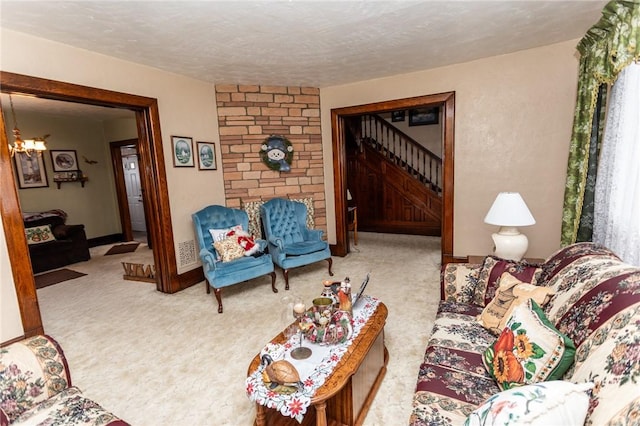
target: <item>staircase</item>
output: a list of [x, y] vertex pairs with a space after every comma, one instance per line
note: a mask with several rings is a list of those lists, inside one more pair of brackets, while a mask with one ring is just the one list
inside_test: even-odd
[[375, 114], [352, 118], [347, 127], [351, 133], [352, 149], [347, 151], [348, 183], [358, 209], [359, 230], [374, 232], [402, 233], [439, 236], [441, 231], [442, 201], [441, 175], [442, 171], [442, 159]]
[[360, 122], [360, 134], [361, 142], [370, 145], [389, 160], [400, 167], [413, 177], [429, 187], [434, 191], [441, 194], [441, 180], [442, 160], [435, 154], [421, 145], [416, 141], [377, 115], [363, 115]]

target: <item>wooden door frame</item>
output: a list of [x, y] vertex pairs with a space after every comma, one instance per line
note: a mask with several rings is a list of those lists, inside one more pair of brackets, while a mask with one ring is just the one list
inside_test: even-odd
[[[129, 241], [133, 240], [133, 232], [131, 224], [131, 219], [129, 207], [122, 163], [122, 158], [121, 147], [135, 145], [137, 151], [138, 139], [129, 139], [126, 140], [110, 142], [109, 145], [115, 182], [116, 196], [118, 201], [120, 218], [123, 236], [125, 241]], [[146, 208], [145, 210], [145, 217], [146, 215]]]
[[346, 186], [347, 170], [346, 147], [344, 129], [344, 118], [351, 116], [430, 106], [439, 106], [443, 108], [443, 171], [443, 176], [441, 238], [441, 260], [443, 264], [455, 260], [453, 253], [454, 162], [455, 91], [436, 94], [367, 104], [333, 109], [331, 111], [333, 163], [334, 175], [334, 193], [336, 224], [336, 245], [332, 247], [333, 254], [343, 256], [349, 252]]
[[[157, 99], [18, 74], [0, 71], [1, 91], [24, 94], [49, 99], [128, 109], [135, 112], [139, 139], [138, 152], [140, 156], [141, 180], [143, 187], [147, 189], [143, 195], [144, 205], [150, 207], [147, 213], [149, 224], [148, 234], [154, 246], [153, 252], [157, 279], [157, 290], [167, 293], [174, 293], [182, 288], [177, 271], [173, 234]], [[2, 193], [0, 204], [6, 241], [25, 337], [43, 333], [43, 328], [24, 230], [19, 200], [12, 170], [5, 129], [4, 118], [0, 116], [2, 134], [0, 144], [0, 186]]]

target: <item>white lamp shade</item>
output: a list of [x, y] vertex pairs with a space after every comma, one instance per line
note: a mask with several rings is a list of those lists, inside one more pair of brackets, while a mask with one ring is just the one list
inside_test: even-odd
[[532, 225], [536, 223], [534, 218], [520, 194], [516, 192], [502, 192], [499, 193], [484, 220], [485, 223], [493, 225], [509, 227], [526, 226]]

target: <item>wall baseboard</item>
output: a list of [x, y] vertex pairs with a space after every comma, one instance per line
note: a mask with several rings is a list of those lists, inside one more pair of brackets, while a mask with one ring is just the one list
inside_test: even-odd
[[202, 267], [198, 267], [194, 269], [178, 275], [178, 277], [180, 284], [180, 290], [182, 290], [197, 284], [205, 280], [204, 272]]

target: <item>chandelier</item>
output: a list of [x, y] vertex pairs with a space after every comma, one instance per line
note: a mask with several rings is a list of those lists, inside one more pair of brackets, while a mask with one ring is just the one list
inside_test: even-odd
[[9, 97], [12, 115], [14, 123], [13, 134], [15, 140], [13, 144], [9, 143], [9, 150], [12, 157], [17, 153], [25, 153], [28, 157], [34, 152], [38, 153], [47, 149], [45, 140], [49, 135], [37, 138], [25, 140], [21, 139], [20, 131], [18, 127], [14, 106], [11, 94], [9, 94]]

